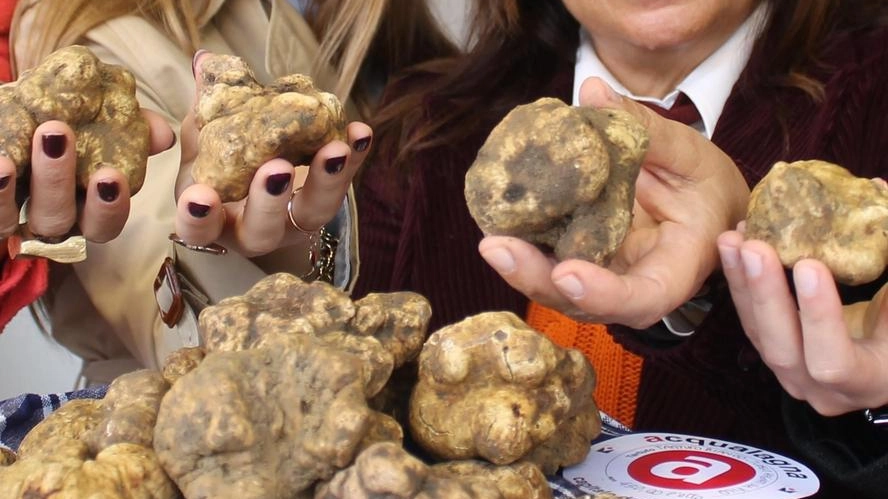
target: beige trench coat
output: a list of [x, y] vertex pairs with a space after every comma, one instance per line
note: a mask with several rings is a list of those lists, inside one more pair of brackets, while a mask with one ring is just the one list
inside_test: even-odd
[[[214, 303], [227, 296], [240, 294], [269, 272], [303, 269], [307, 254], [285, 249], [253, 261], [233, 252], [223, 256], [200, 254], [173, 245], [167, 238], [174, 227], [175, 205], [174, 188], [179, 166], [180, 149], [178, 145], [150, 159], [144, 186], [132, 199], [130, 216], [121, 236], [106, 244], [89, 244], [87, 261], [72, 265], [54, 265], [50, 274], [50, 291], [45, 299], [52, 334], [58, 341], [84, 359], [83, 377], [91, 383], [108, 382], [118, 375], [140, 367], [159, 368], [168, 354], [179, 347], [197, 344], [196, 315], [200, 307], [187, 306], [179, 323], [171, 328], [163, 323], [155, 297], [154, 282], [163, 261], [169, 255], [177, 261], [177, 269], [206, 296], [205, 303]], [[211, 0], [211, 9], [203, 26], [203, 48], [219, 53], [230, 53], [244, 57], [261, 81], [296, 72], [310, 73], [318, 42], [301, 16], [286, 0]], [[82, 43], [90, 47], [102, 60], [129, 68], [137, 79], [137, 96], [142, 106], [165, 115], [178, 134], [178, 123], [192, 104], [195, 91], [190, 54], [184, 54], [160, 31], [141, 18], [122, 17], [92, 30]], [[347, 288], [357, 274], [355, 220], [351, 195], [345, 206], [351, 218], [346, 230], [340, 232], [348, 263], [345, 277], [337, 277], [338, 284]], [[333, 88], [332, 71], [313, 75], [321, 88]]]

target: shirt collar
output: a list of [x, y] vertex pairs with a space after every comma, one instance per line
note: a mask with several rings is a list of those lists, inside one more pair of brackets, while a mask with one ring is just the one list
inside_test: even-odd
[[733, 87], [747, 63], [749, 59], [753, 45], [767, 14], [766, 2], [762, 2], [756, 10], [749, 16], [726, 42], [693, 70], [676, 88], [663, 99], [634, 95], [621, 84], [602, 63], [595, 52], [588, 34], [583, 29], [581, 33], [574, 78], [573, 104], [578, 106], [580, 85], [587, 77], [596, 76], [603, 79], [617, 92], [634, 100], [652, 103], [664, 108], [670, 108], [680, 93], [684, 92], [697, 108], [702, 118], [702, 123], [698, 123], [694, 126], [708, 138], [712, 137], [715, 127]]

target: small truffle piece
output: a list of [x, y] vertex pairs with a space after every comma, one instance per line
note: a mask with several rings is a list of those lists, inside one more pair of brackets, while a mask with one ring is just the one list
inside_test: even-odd
[[513, 467], [499, 467], [479, 462], [456, 463], [429, 467], [394, 443], [378, 443], [364, 450], [357, 458], [354, 465], [337, 473], [329, 482], [319, 485], [314, 499], [547, 499], [552, 497], [548, 484], [539, 469], [528, 463], [517, 464]]
[[77, 184], [82, 189], [86, 189], [91, 174], [103, 167], [113, 167], [125, 175], [132, 196], [139, 191], [144, 181], [150, 144], [149, 128], [135, 96], [136, 85], [133, 76], [122, 67], [103, 63], [86, 47], [74, 45], [59, 49], [48, 56], [36, 67], [23, 72], [17, 81], [0, 86], [0, 153], [10, 158], [16, 166], [18, 178], [25, 178], [30, 167], [32, 137], [37, 126], [49, 120], [61, 120], [73, 128], [76, 139], [77, 163]]
[[204, 351], [202, 347], [185, 347], [174, 351], [169, 355], [165, 361], [162, 372], [163, 377], [169, 385], [174, 384], [180, 377], [194, 369], [203, 359], [205, 355]]
[[345, 137], [346, 119], [340, 102], [335, 95], [318, 90], [310, 77], [298, 74], [281, 77], [265, 87], [257, 81], [251, 69], [240, 57], [222, 54], [213, 54], [202, 60], [196, 118], [199, 134], [199, 152], [194, 164], [192, 174], [195, 181], [206, 184], [216, 190], [223, 202], [240, 200], [246, 196], [254, 173], [262, 164], [274, 158], [283, 158], [296, 165], [307, 164], [319, 148], [333, 140]]
[[888, 255], [888, 187], [877, 181], [857, 177], [841, 166], [818, 160], [810, 161], [778, 162], [753, 189], [749, 201], [746, 225], [746, 238], [762, 240], [773, 246], [784, 266], [791, 267], [801, 259], [812, 258], [820, 260], [830, 269], [837, 281], [851, 285], [863, 284], [875, 280], [884, 272]]
[[603, 265], [608, 263], [621, 244], [631, 225], [635, 183], [648, 143], [647, 131], [629, 114], [621, 111], [568, 106], [556, 98], [542, 98], [532, 103], [516, 107], [492, 130], [465, 177], [465, 195], [470, 213], [483, 232], [493, 235], [511, 235], [552, 249], [559, 260], [577, 258]]
[[[489, 312], [476, 315], [437, 331], [429, 337], [419, 356], [419, 378], [410, 400], [409, 417], [410, 433], [418, 444], [436, 458], [450, 460], [482, 458], [495, 464], [508, 464], [524, 459], [535, 463], [548, 475], [560, 467], [578, 463], [585, 457], [591, 441], [600, 433], [601, 423], [593, 397], [595, 374], [587, 359], [577, 350], [560, 348], [510, 312]], [[553, 444], [561, 448], [550, 452]]]
[[16, 461], [16, 454], [12, 450], [5, 447], [0, 446], [0, 467], [10, 465]]

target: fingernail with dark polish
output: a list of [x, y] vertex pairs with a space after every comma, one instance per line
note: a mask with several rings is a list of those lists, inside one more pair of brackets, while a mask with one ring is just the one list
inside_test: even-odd
[[114, 201], [118, 198], [119, 192], [119, 186], [117, 182], [110, 181], [108, 182], [97, 182], [97, 190], [100, 198], [104, 201], [109, 203]]
[[366, 150], [369, 146], [372, 138], [368, 136], [361, 139], [356, 140], [353, 144], [353, 149], [357, 152], [362, 152]]
[[333, 175], [339, 173], [344, 167], [346, 160], [346, 156], [341, 156], [339, 157], [331, 158], [326, 161], [325, 165], [325, 169], [328, 174]]
[[203, 218], [207, 216], [211, 208], [210, 206], [193, 202], [189, 202], [187, 206], [189, 212], [193, 217], [198, 218]]
[[42, 136], [42, 146], [44, 154], [53, 159], [58, 159], [64, 154], [66, 146], [67, 138], [64, 134], [54, 133], [47, 133]]
[[1, 178], [0, 179], [0, 190], [5, 189], [9, 184], [11, 179], [11, 175], [8, 175]]
[[278, 196], [284, 192], [289, 184], [293, 174], [287, 173], [281, 173], [279, 174], [274, 174], [269, 176], [266, 181], [266, 191], [273, 196]]

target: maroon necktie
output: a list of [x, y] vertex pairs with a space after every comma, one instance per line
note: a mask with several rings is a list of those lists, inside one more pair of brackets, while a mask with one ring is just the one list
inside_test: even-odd
[[665, 118], [683, 123], [690, 126], [696, 123], [702, 119], [696, 107], [686, 94], [680, 93], [672, 107], [668, 110], [648, 102], [641, 102]]

